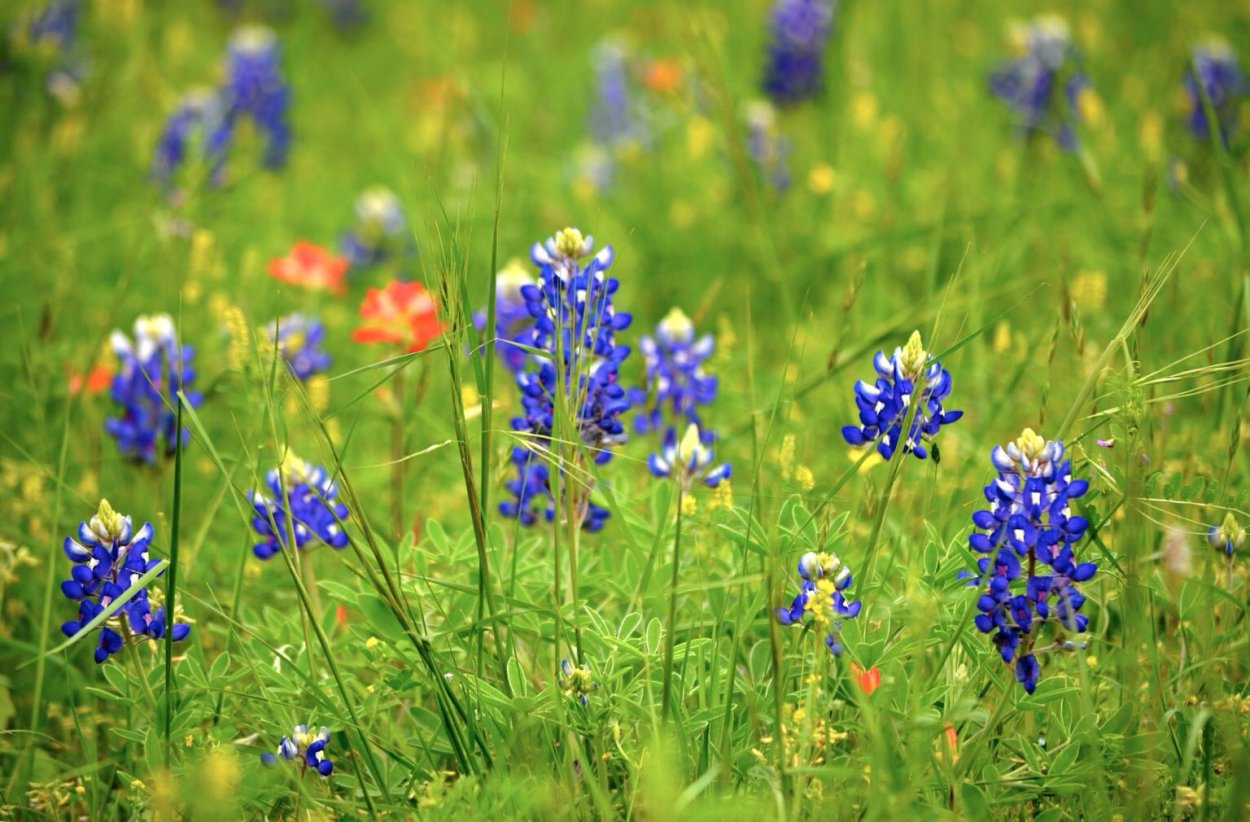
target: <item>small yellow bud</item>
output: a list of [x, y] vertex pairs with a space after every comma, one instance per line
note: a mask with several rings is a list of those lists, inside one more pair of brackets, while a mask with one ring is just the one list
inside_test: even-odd
[[915, 378], [921, 374], [928, 359], [928, 355], [924, 348], [919, 330], [912, 333], [906, 345], [901, 351], [899, 359], [903, 375], [909, 378]]
[[576, 259], [581, 257], [584, 253], [585, 238], [578, 228], [568, 227], [558, 231], [555, 237], [555, 246], [558, 253], [563, 256]]
[[1016, 441], [1016, 446], [1024, 457], [1030, 460], [1035, 460], [1040, 457], [1046, 445], [1045, 439], [1030, 428], [1025, 428], [1021, 435]]

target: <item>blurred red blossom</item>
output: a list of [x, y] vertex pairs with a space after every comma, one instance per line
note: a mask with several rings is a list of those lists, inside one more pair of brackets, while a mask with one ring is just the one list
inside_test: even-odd
[[359, 310], [363, 322], [353, 333], [352, 340], [365, 343], [385, 342], [403, 345], [409, 353], [423, 350], [442, 333], [442, 326], [438, 320], [436, 302], [420, 282], [395, 280], [382, 289], [370, 288]]
[[345, 276], [349, 266], [348, 261], [312, 243], [305, 241], [296, 241], [287, 256], [271, 260], [268, 267], [270, 275], [280, 280], [312, 290], [343, 294], [346, 290]]

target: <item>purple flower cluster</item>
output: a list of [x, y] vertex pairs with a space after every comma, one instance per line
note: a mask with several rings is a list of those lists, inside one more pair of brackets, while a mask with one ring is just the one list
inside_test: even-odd
[[888, 460], [894, 455], [902, 438], [902, 427], [908, 416], [914, 399], [919, 404], [912, 417], [903, 449], [922, 459], [928, 456], [927, 443], [931, 442], [943, 425], [951, 424], [962, 417], [962, 410], [944, 410], [942, 403], [951, 391], [951, 375], [924, 350], [919, 332], [913, 332], [906, 346], [897, 348], [889, 359], [881, 350], [876, 353], [873, 363], [878, 376], [873, 385], [861, 380], [854, 384], [859, 424], [843, 426], [843, 438], [851, 445], [874, 443], [881, 457]]
[[[88, 623], [129, 591], [139, 577], [155, 568], [160, 562], [149, 557], [148, 548], [154, 532], [151, 523], [146, 523], [137, 531], [133, 530], [131, 518], [116, 513], [106, 500], [102, 500], [97, 513], [89, 521], [80, 523], [76, 538], [66, 537], [63, 550], [74, 564], [70, 579], [61, 583], [61, 591], [70, 600], [78, 603], [78, 616], [60, 626], [67, 637], [74, 637], [84, 630]], [[99, 624], [99, 640], [94, 656], [96, 663], [102, 663], [130, 642], [165, 638], [165, 609], [158, 605], [154, 610], [148, 589], [144, 587], [131, 593], [125, 604], [110, 618]], [[188, 624], [176, 622], [170, 635], [173, 641], [185, 640], [191, 630]]]
[[348, 545], [348, 538], [341, 525], [349, 515], [347, 507], [337, 499], [337, 486], [323, 467], [288, 454], [280, 467], [270, 470], [265, 477], [266, 493], [256, 489], [250, 493], [254, 510], [252, 526], [262, 539], [252, 547], [256, 556], [262, 560], [271, 558], [286, 546], [293, 533], [296, 549], [303, 549], [311, 542], [342, 549]]
[[1020, 55], [1005, 61], [990, 76], [990, 92], [1005, 103], [1014, 113], [1019, 130], [1026, 137], [1045, 134], [1053, 137], [1061, 148], [1072, 151], [1077, 145], [1076, 125], [1080, 122], [1079, 97], [1091, 84], [1080, 66], [1080, 54], [1071, 39], [1066, 21], [1059, 17], [1045, 16], [1011, 30]]
[[193, 366], [194, 351], [190, 345], [178, 345], [172, 317], [163, 315], [139, 316], [135, 322], [133, 341], [120, 331], [114, 331], [111, 337], [112, 347], [119, 360], [119, 367], [111, 383], [110, 397], [123, 408], [120, 416], [107, 419], [104, 428], [115, 440], [124, 457], [149, 464], [156, 463], [158, 443], [164, 456], [173, 456], [180, 438], [184, 444], [191, 434], [185, 427], [178, 433], [175, 412], [178, 392], [183, 390], [192, 408], [201, 403], [201, 393], [189, 389], [195, 378]]
[[790, 105], [814, 97], [824, 88], [824, 53], [832, 32], [835, 8], [832, 0], [776, 0], [770, 12], [771, 39], [762, 87], [765, 93], [780, 105]]
[[[554, 519], [556, 493], [544, 455], [552, 449], [557, 409], [568, 409], [581, 444], [592, 450], [595, 463], [606, 463], [611, 457], [610, 447], [628, 438], [620, 417], [630, 408], [630, 396], [619, 383], [619, 370], [631, 348], [616, 341], [615, 333], [628, 327], [632, 315], [616, 311], [612, 301], [620, 282], [606, 274], [614, 258], [610, 245], [592, 255], [593, 239], [574, 228], [567, 228], [531, 248], [531, 257], [540, 270], [539, 282], [521, 286], [520, 293], [534, 322], [533, 347], [544, 353], [531, 355], [513, 375], [521, 394], [522, 414], [511, 421], [522, 442], [513, 449], [512, 457], [518, 476], [507, 485], [514, 498], [500, 503], [501, 513], [531, 525], [543, 498], [547, 499], [546, 519]], [[588, 490], [578, 503], [584, 528], [599, 529], [609, 512], [590, 502]], [[588, 489], [589, 482], [583, 477], [566, 478]], [[566, 469], [562, 465], [560, 481], [565, 482]]]
[[[1071, 477], [1071, 466], [1061, 442], [1045, 440], [1029, 428], [1015, 442], [994, 448], [990, 457], [998, 475], [983, 489], [990, 508], [974, 512], [972, 519], [977, 529], [968, 540], [973, 551], [983, 555], [978, 562], [980, 573], [970, 584], [984, 586], [977, 605], [976, 627], [983, 633], [995, 632], [994, 642], [1004, 662], [1015, 660], [1015, 676], [1029, 694], [1035, 690], [1040, 672], [1037, 653], [1081, 647], [1064, 634], [1085, 632], [1088, 618], [1079, 611], [1086, 600], [1075, 584], [1091, 579], [1097, 568], [1093, 562], [1078, 562], [1073, 549], [1085, 534], [1088, 524], [1084, 517], [1071, 515], [1070, 501], [1087, 493], [1088, 481]], [[1056, 635], [1052, 644], [1041, 649], [1035, 645], [1044, 625], [1052, 624]]]
[[797, 567], [801, 579], [800, 590], [789, 607], [778, 607], [776, 613], [779, 620], [783, 625], [801, 624], [805, 616], [810, 616], [813, 629], [824, 632], [826, 648], [837, 657], [842, 651], [840, 632], [843, 619], [857, 618], [863, 605], [860, 600], [848, 601], [843, 592], [852, 584], [852, 575], [849, 568], [843, 564], [836, 554], [820, 552], [807, 552], [800, 559]]

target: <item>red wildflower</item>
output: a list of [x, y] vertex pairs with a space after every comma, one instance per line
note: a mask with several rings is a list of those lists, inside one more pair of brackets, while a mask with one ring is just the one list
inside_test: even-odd
[[280, 280], [314, 290], [323, 290], [338, 294], [346, 292], [345, 276], [349, 266], [348, 261], [312, 243], [297, 240], [286, 257], [271, 259], [268, 269], [270, 275]]
[[383, 289], [369, 289], [359, 311], [364, 323], [353, 332], [353, 340], [366, 343], [379, 342], [395, 343], [405, 347], [408, 352], [416, 352], [424, 349], [443, 332], [437, 317], [437, 309], [434, 299], [418, 281], [396, 281], [390, 283]]
[[76, 395], [85, 388], [88, 395], [96, 395], [108, 388], [112, 378], [112, 373], [106, 366], [97, 364], [88, 373], [84, 381], [83, 375], [69, 366], [66, 366], [68, 388], [70, 395]]
[[680, 86], [682, 79], [682, 67], [676, 60], [668, 59], [657, 59], [648, 64], [642, 76], [642, 83], [652, 90], [663, 93], [676, 91]]
[[866, 695], [871, 695], [880, 684], [881, 678], [881, 674], [878, 667], [875, 665], [866, 670], [861, 666], [856, 663], [852, 662], [851, 667], [852, 675], [860, 687]]
[[956, 728], [952, 722], [945, 723], [943, 738], [944, 743], [939, 743], [939, 749], [938, 754], [939, 758], [944, 758], [944, 750], [949, 753], [951, 763], [957, 761], [959, 757], [957, 747], [958, 741]]

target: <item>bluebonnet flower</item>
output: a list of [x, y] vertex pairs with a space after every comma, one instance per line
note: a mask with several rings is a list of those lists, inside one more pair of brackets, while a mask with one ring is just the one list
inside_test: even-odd
[[264, 330], [292, 372], [298, 379], [306, 381], [312, 376], [326, 370], [331, 362], [330, 355], [321, 348], [325, 333], [324, 325], [316, 317], [297, 312], [278, 319], [275, 328], [272, 324]]
[[262, 26], [248, 26], [237, 30], [228, 44], [223, 91], [226, 107], [225, 131], [231, 133], [241, 118], [247, 117], [266, 140], [262, 163], [267, 167], [276, 169], [285, 163], [291, 140], [291, 130], [289, 120], [290, 88], [281, 73], [279, 45], [273, 32]]
[[[990, 456], [998, 476], [983, 489], [991, 508], [974, 512], [972, 519], [977, 529], [968, 539], [973, 551], [985, 555], [978, 560], [979, 575], [969, 583], [985, 588], [977, 603], [976, 627], [984, 634], [996, 631], [994, 642], [1004, 662], [1015, 660], [1015, 675], [1029, 694], [1035, 690], [1041, 668], [1035, 655], [1043, 651], [1080, 647], [1064, 638], [1063, 631], [1083, 633], [1087, 626], [1087, 617], [1079, 611], [1086, 600], [1075, 584], [1092, 578], [1097, 564], [1077, 561], [1073, 549], [1088, 529], [1087, 519], [1070, 513], [1070, 501], [1087, 493], [1088, 481], [1074, 478], [1061, 441], [1047, 441], [1029, 428], [1005, 448], [996, 445]], [[1056, 636], [1053, 645], [1039, 649], [1034, 646], [1044, 624], [1052, 623]]]
[[[89, 521], [80, 523], [76, 538], [66, 537], [63, 550], [74, 564], [70, 579], [61, 583], [62, 594], [79, 605], [78, 618], [63, 623], [62, 630], [67, 637], [75, 637], [88, 623], [126, 593], [137, 579], [157, 566], [160, 561], [149, 557], [148, 548], [153, 535], [152, 524], [146, 523], [137, 531], [133, 530], [131, 517], [116, 513], [106, 500], [101, 500], [97, 513]], [[153, 611], [150, 593], [145, 586], [134, 593], [116, 613], [99, 625], [99, 640], [94, 656], [96, 663], [102, 663], [130, 642], [165, 638], [165, 609], [159, 605]], [[189, 635], [190, 626], [175, 621], [171, 635], [173, 641], [181, 641]]]
[[262, 753], [261, 758], [263, 763], [271, 766], [277, 763], [279, 758], [285, 761], [298, 761], [302, 773], [310, 768], [323, 777], [328, 777], [333, 771], [333, 765], [325, 750], [330, 740], [330, 731], [323, 725], [318, 732], [312, 733], [306, 724], [299, 724], [294, 726], [291, 737], [283, 736], [275, 753], [271, 752]]
[[860, 600], [848, 601], [843, 593], [852, 583], [852, 575], [849, 568], [843, 564], [836, 554], [820, 552], [806, 552], [800, 559], [797, 567], [801, 579], [800, 590], [789, 607], [778, 607], [776, 613], [782, 625], [800, 624], [806, 616], [810, 616], [812, 629], [825, 633], [825, 643], [831, 653], [837, 656], [842, 652], [840, 633], [843, 619], [857, 618], [863, 605]]
[[599, 683], [595, 681], [588, 665], [575, 666], [569, 659], [562, 659], [560, 663], [559, 685], [565, 695], [578, 700], [583, 706], [587, 706], [589, 701], [589, 695], [599, 688]]
[[595, 82], [595, 97], [588, 118], [588, 130], [592, 141], [579, 158], [579, 178], [591, 186], [593, 191], [602, 191], [610, 187], [615, 175], [616, 162], [619, 156], [645, 147], [651, 140], [650, 127], [646, 113], [635, 93], [635, 84], [631, 74], [629, 49], [625, 43], [617, 39], [605, 39], [594, 48], [591, 59]]
[[348, 538], [341, 525], [349, 515], [348, 508], [337, 498], [337, 486], [324, 467], [308, 462], [288, 453], [280, 466], [267, 472], [265, 479], [266, 489], [250, 491], [254, 512], [252, 526], [262, 539], [253, 546], [254, 555], [263, 560], [272, 557], [288, 544], [289, 535], [293, 532], [296, 549], [303, 549], [311, 542], [341, 549], [347, 546]]
[[879, 454], [885, 459], [890, 459], [897, 449], [913, 398], [919, 384], [919, 406], [916, 410], [903, 449], [924, 460], [928, 455], [927, 442], [931, 442], [942, 426], [953, 423], [963, 416], [960, 410], [945, 411], [942, 403], [951, 390], [951, 376], [937, 360], [930, 361], [918, 331], [913, 333], [905, 347], [896, 348], [892, 356], [887, 358], [883, 351], [877, 351], [873, 361], [878, 377], [873, 384], [860, 380], [854, 385], [860, 425], [847, 425], [842, 428], [843, 437], [851, 446], [875, 442]]
[[596, 94], [595, 101], [589, 116], [588, 128], [595, 142], [603, 146], [614, 147], [626, 144], [644, 144], [649, 138], [648, 126], [634, 98], [628, 63], [628, 51], [624, 43], [614, 40], [605, 40], [597, 45], [592, 54]]
[[790, 140], [779, 132], [775, 107], [763, 100], [750, 101], [745, 107], [744, 116], [747, 132], [747, 147], [748, 153], [770, 186], [779, 191], [786, 191], [792, 182], [787, 162], [791, 146]]
[[[616, 342], [615, 333], [631, 324], [631, 314], [615, 311], [612, 299], [620, 283], [605, 273], [614, 259], [610, 245], [592, 256], [593, 238], [568, 227], [530, 250], [532, 259], [540, 268], [539, 282], [520, 289], [534, 323], [533, 347], [547, 353], [532, 355], [514, 377], [521, 394], [523, 413], [512, 420], [512, 427], [526, 440], [514, 449], [512, 460], [518, 471], [518, 480], [508, 484], [516, 499], [504, 501], [499, 507], [504, 516], [517, 517], [524, 524], [533, 521], [534, 506], [544, 495], [549, 501], [547, 519], [553, 519], [555, 495], [549, 471], [538, 471], [543, 452], [551, 450], [557, 404], [571, 412], [581, 443], [593, 451], [595, 463], [603, 464], [611, 458], [609, 447], [628, 438], [620, 418], [630, 407], [630, 397], [619, 383], [619, 369], [631, 349]], [[584, 527], [595, 531], [609, 512], [589, 502], [588, 484], [578, 477], [568, 482], [581, 482], [586, 490], [577, 504]], [[533, 483], [541, 478], [544, 487], [535, 490]], [[573, 460], [580, 460], [580, 449]]]
[[109, 341], [120, 362], [112, 381], [110, 395], [114, 402], [122, 405], [122, 415], [106, 419], [105, 430], [115, 438], [123, 456], [150, 464], [156, 461], [158, 442], [165, 456], [173, 456], [180, 438], [184, 445], [191, 433], [184, 427], [180, 433], [175, 430], [177, 393], [182, 390], [193, 408], [201, 403], [201, 393], [190, 389], [196, 375], [193, 367], [194, 349], [188, 345], [178, 346], [172, 317], [163, 314], [136, 318], [133, 341], [120, 331], [114, 331]]
[[154, 152], [151, 175], [163, 186], [169, 188], [178, 169], [193, 156], [207, 164], [210, 182], [218, 186], [222, 181], [230, 132], [226, 128], [226, 107], [221, 94], [216, 89], [195, 89], [185, 95], [167, 120], [158, 139]]
[[688, 491], [695, 481], [699, 480], [709, 487], [715, 487], [732, 474], [729, 462], [713, 466], [713, 437], [710, 433], [702, 434], [697, 424], [691, 423], [679, 443], [676, 437], [675, 430], [671, 427], [667, 429], [660, 451], [649, 456], [648, 467], [656, 477], [677, 477], [683, 491]]
[[46, 49], [49, 53], [51, 62], [45, 78], [45, 86], [48, 93], [62, 104], [72, 106], [78, 101], [80, 88], [86, 73], [86, 63], [76, 52], [79, 6], [78, 0], [52, 0], [31, 17], [25, 31], [28, 42], [38, 48]]
[[704, 364], [714, 350], [714, 339], [709, 333], [696, 338], [694, 323], [680, 308], [674, 308], [657, 324], [654, 335], [641, 335], [638, 347], [645, 360], [645, 389], [631, 389], [631, 402], [641, 407], [651, 395], [651, 405], [634, 416], [634, 428], [640, 434], [663, 428], [667, 416], [674, 427], [687, 423], [702, 423], [697, 408], [715, 400], [718, 388], [717, 377], [706, 372]]
[[1080, 97], [1093, 89], [1088, 78], [1081, 69], [1079, 52], [1071, 40], [1067, 23], [1060, 17], [1042, 16], [1028, 24], [1014, 26], [1010, 34], [1020, 55], [1003, 62], [990, 78], [990, 92], [1003, 101], [1015, 114], [1019, 129], [1027, 137], [1043, 134], [1050, 134], [1062, 149], [1071, 150], [1077, 146], [1076, 126], [1080, 121]]
[[339, 251], [355, 269], [373, 266], [400, 252], [409, 253], [406, 232], [407, 223], [404, 211], [396, 195], [387, 188], [375, 187], [364, 192], [356, 201], [355, 208], [356, 223], [354, 227], [340, 236]]
[[1229, 511], [1219, 525], [1212, 525], [1207, 532], [1207, 538], [1210, 545], [1224, 552], [1226, 556], [1230, 558], [1245, 545], [1247, 537], [1247, 530], [1240, 525], [1233, 513]]
[[764, 92], [780, 105], [789, 105], [814, 97], [824, 88], [824, 53], [832, 32], [835, 8], [833, 0], [776, 0], [770, 11], [771, 39], [762, 87]]
[[1232, 49], [1226, 41], [1214, 39], [1193, 48], [1192, 63], [1183, 80], [1183, 84], [1190, 108], [1187, 124], [1194, 137], [1203, 141], [1210, 140], [1210, 124], [1202, 98], [1204, 90], [1214, 115], [1222, 144], [1227, 147], [1237, 124], [1238, 107], [1250, 90]]
[[[509, 370], [514, 373], [523, 368], [530, 353], [523, 347], [533, 347], [535, 322], [522, 293], [523, 287], [534, 285], [534, 280], [519, 260], [513, 259], [496, 276], [494, 346], [496, 354]], [[486, 334], [487, 311], [481, 310], [474, 313], [474, 323], [479, 333]]]

